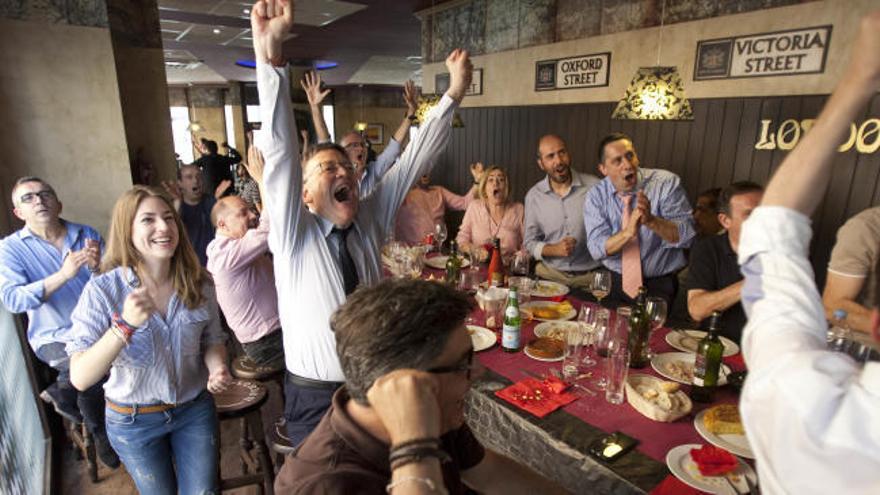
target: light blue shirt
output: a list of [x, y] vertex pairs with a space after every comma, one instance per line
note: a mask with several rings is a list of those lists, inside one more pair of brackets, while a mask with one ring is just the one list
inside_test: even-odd
[[[524, 245], [534, 258], [557, 270], [569, 272], [592, 270], [600, 265], [592, 258], [587, 248], [583, 217], [583, 205], [587, 192], [600, 180], [594, 176], [572, 170], [572, 184], [568, 193], [562, 198], [552, 190], [547, 176], [530, 189], [525, 198], [525, 230]], [[559, 242], [566, 237], [572, 237], [577, 241], [573, 253], [566, 257], [543, 257], [542, 252], [545, 245]]]
[[[303, 377], [325, 381], [345, 381], [336, 351], [335, 337], [329, 325], [330, 316], [346, 299], [342, 275], [338, 260], [339, 243], [337, 236], [328, 236], [333, 229], [327, 221], [309, 211], [302, 199], [303, 176], [289, 93], [290, 83], [287, 67], [274, 67], [258, 62], [256, 72], [262, 119], [262, 127], [255, 140], [265, 159], [264, 180], [264, 207], [270, 216], [269, 246], [273, 256], [287, 371]], [[381, 179], [369, 196], [361, 199], [353, 230], [347, 237], [347, 245], [357, 270], [360, 283], [367, 286], [382, 280], [380, 248], [386, 234], [393, 229], [396, 214], [410, 188], [420, 176], [428, 172], [449, 141], [453, 113], [457, 103], [445, 95], [436, 107], [429, 112], [420, 129], [398, 161]]]
[[27, 338], [34, 351], [47, 344], [67, 341], [67, 331], [71, 326], [70, 315], [92, 273], [83, 265], [78, 274], [45, 299], [44, 279], [60, 270], [64, 260], [71, 251], [78, 251], [84, 248], [86, 239], [99, 240], [103, 252], [103, 242], [99, 233], [91, 227], [62, 220], [67, 231], [61, 251], [52, 244], [35, 235], [26, 226], [0, 241], [0, 296], [4, 305], [13, 313], [27, 312], [28, 322]]
[[[675, 223], [678, 227], [678, 243], [669, 243], [643, 225], [639, 227], [639, 243], [643, 278], [652, 278], [672, 273], [688, 264], [683, 250], [690, 246], [695, 236], [692, 211], [678, 176], [671, 172], [659, 169], [649, 169], [641, 168], [642, 177], [638, 187], [647, 197], [651, 205], [651, 214]], [[588, 248], [593, 257], [609, 269], [621, 274], [621, 253], [608, 256], [604, 247], [608, 238], [620, 231], [624, 204], [610, 180], [606, 177], [588, 193], [583, 208]]]
[[375, 161], [369, 163], [359, 185], [359, 195], [361, 199], [365, 198], [370, 195], [384, 176], [395, 162], [401, 151], [401, 144], [392, 138], [381, 154], [380, 152]]
[[[208, 371], [204, 361], [204, 353], [208, 346], [225, 343], [226, 337], [221, 326], [213, 284], [206, 282], [201, 288], [207, 302], [195, 309], [188, 309], [174, 292], [170, 299], [164, 317], [155, 311], [143, 326], [136, 330], [130, 342], [118, 355], [112, 363], [109, 380], [104, 384], [105, 396], [116, 403], [145, 405], [161, 403], [170, 404], [182, 403], [195, 399], [207, 386]], [[96, 277], [87, 284], [79, 301], [71, 316], [72, 324], [66, 350], [70, 355], [87, 350], [108, 332], [113, 312], [121, 313], [126, 297], [140, 284], [132, 269], [120, 267]]]

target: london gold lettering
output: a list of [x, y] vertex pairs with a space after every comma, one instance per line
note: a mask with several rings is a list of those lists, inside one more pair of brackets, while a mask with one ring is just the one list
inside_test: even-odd
[[[816, 119], [804, 119], [799, 121], [795, 119], [784, 120], [774, 132], [772, 119], [762, 119], [757, 141], [753, 148], [757, 150], [791, 150], [797, 145], [802, 136], [809, 132], [814, 125]], [[859, 125], [851, 122], [849, 134], [846, 139], [838, 148], [838, 152], [846, 152], [854, 148], [858, 153], [867, 154], [872, 154], [880, 150], [880, 118], [870, 118]]]

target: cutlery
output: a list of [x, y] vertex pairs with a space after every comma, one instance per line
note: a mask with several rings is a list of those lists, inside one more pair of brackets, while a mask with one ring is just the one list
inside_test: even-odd
[[[592, 396], [596, 396], [596, 392], [588, 388], [574, 382], [565, 382], [569, 385], [575, 388], [582, 390]], [[551, 368], [550, 371], [554, 376], [565, 381], [562, 376], [561, 371]]]
[[731, 474], [729, 473], [725, 473], [727, 474], [722, 475], [736, 495], [745, 495], [738, 489], [737, 484], [735, 484], [731, 479]]

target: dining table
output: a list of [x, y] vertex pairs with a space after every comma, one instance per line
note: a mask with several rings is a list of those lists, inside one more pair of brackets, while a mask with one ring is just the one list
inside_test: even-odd
[[[466, 418], [471, 429], [486, 446], [505, 455], [555, 481], [572, 493], [617, 494], [635, 494], [704, 493], [686, 485], [672, 476], [665, 459], [671, 449], [684, 444], [707, 444], [695, 428], [694, 419], [704, 409], [720, 404], [737, 403], [739, 393], [730, 386], [718, 387], [711, 403], [694, 402], [691, 412], [672, 423], [654, 421], [635, 410], [626, 400], [620, 405], [606, 401], [604, 392], [596, 390], [595, 379], [603, 374], [604, 359], [597, 357], [597, 364], [585, 370], [590, 376], [577, 381], [579, 386], [569, 389], [578, 399], [541, 418], [515, 406], [496, 395], [497, 391], [530, 377], [552, 376], [560, 368], [561, 362], [546, 362], [531, 358], [522, 351], [512, 353], [501, 351], [499, 330], [495, 328], [496, 343], [489, 348], [476, 353], [477, 368], [472, 387], [466, 399]], [[609, 463], [590, 455], [590, 445], [613, 432], [621, 432], [639, 441], [634, 449]], [[665, 339], [671, 328], [661, 327], [650, 334], [650, 347], [655, 354], [677, 351]], [[583, 305], [597, 305], [585, 292], [574, 290], [554, 301], [567, 301], [577, 310]], [[526, 343], [533, 338], [536, 325], [541, 322], [522, 318], [521, 342]], [[724, 358], [724, 363], [733, 371], [743, 371], [745, 367], [740, 353]], [[468, 320], [472, 324], [485, 327], [486, 314], [476, 305]], [[641, 373], [665, 379], [649, 365], [640, 369], [630, 369], [629, 373]], [[426, 267], [423, 278], [442, 279], [443, 271]], [[680, 388], [687, 393], [691, 387], [683, 384]], [[583, 388], [596, 391], [592, 395]], [[533, 295], [533, 302], [542, 299]]]

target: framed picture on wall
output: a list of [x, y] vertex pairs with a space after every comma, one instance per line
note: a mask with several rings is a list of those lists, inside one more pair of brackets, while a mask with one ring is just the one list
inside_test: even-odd
[[369, 140], [371, 143], [380, 145], [384, 143], [384, 125], [380, 123], [369, 123], [364, 133], [365, 138]]

